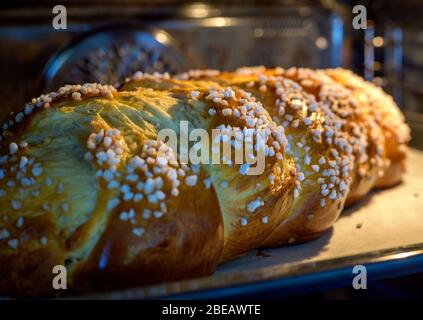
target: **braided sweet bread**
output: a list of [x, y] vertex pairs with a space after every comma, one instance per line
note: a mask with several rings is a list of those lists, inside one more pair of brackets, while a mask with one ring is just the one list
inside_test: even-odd
[[[255, 248], [279, 246], [288, 243], [307, 241], [327, 230], [338, 218], [345, 204], [358, 200], [372, 188], [392, 185], [400, 181], [405, 161], [409, 130], [395, 104], [378, 89], [343, 70], [269, 69], [260, 68], [243, 68], [231, 73], [210, 70], [194, 71], [173, 77], [138, 73], [116, 89], [110, 86], [91, 84], [66, 86], [53, 93], [34, 99], [3, 125], [0, 152], [0, 292], [15, 295], [37, 296], [53, 294], [52, 270], [55, 265], [66, 265], [69, 288], [78, 292], [128, 287], [212, 274], [218, 264]], [[178, 139], [193, 135], [197, 140], [176, 146], [161, 139], [162, 132], [175, 132]], [[250, 149], [245, 144], [243, 163], [236, 162], [232, 159], [248, 140]], [[203, 161], [199, 163], [186, 158], [186, 151], [197, 156], [200, 149]], [[261, 153], [263, 166], [258, 174], [254, 174], [254, 161], [258, 168]]]

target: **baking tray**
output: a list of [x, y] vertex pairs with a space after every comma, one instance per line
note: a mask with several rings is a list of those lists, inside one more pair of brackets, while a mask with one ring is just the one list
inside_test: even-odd
[[214, 274], [206, 277], [133, 288], [117, 291], [103, 292], [67, 297], [71, 299], [218, 299], [251, 297], [258, 298], [266, 298], [275, 293], [278, 297], [299, 294], [352, 285], [354, 265], [366, 265], [368, 281], [372, 281], [397, 277], [423, 272], [423, 115], [406, 112], [407, 123], [411, 126], [413, 139], [405, 175], [401, 184], [392, 188], [378, 191], [373, 191], [358, 203], [346, 209], [334, 226], [317, 239], [306, 243], [271, 249], [255, 250], [219, 266]]
[[366, 265], [368, 281], [376, 280], [423, 272], [423, 151], [411, 149], [407, 169], [403, 183], [395, 187], [381, 191], [373, 191], [357, 204], [346, 209], [334, 226], [319, 238], [311, 242], [273, 249], [255, 250], [232, 261], [221, 264], [213, 275], [207, 277], [104, 293], [91, 294], [83, 297], [97, 299], [150, 299], [154, 298], [177, 299], [208, 299], [239, 298], [245, 296], [265, 297], [266, 293], [278, 291], [278, 296], [290, 295], [341, 286], [352, 286], [353, 272], [354, 265]]

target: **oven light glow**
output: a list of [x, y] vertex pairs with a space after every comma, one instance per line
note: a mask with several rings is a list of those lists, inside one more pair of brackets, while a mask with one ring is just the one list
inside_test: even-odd
[[378, 36], [377, 36], [373, 38], [373, 42], [372, 40], [374, 46], [377, 47], [382, 47], [384, 44], [384, 39], [382, 37]]
[[227, 19], [220, 17], [219, 18], [215, 18], [214, 21], [215, 26], [219, 27], [223, 27], [223, 26], [227, 25]]
[[169, 39], [168, 35], [163, 32], [159, 31], [155, 34], [155, 36], [156, 40], [161, 43], [164, 44], [168, 42], [169, 40]]
[[210, 10], [208, 5], [200, 3], [196, 4], [194, 4], [187, 7], [186, 10], [192, 18], [204, 18], [208, 16]]
[[392, 255], [392, 259], [402, 259], [419, 254], [419, 252], [417, 251], [410, 251], [412, 252], [397, 253], [399, 254]]

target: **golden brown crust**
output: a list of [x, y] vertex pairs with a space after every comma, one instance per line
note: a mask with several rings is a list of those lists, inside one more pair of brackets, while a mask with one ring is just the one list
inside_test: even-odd
[[291, 68], [286, 70], [281, 68], [271, 69], [259, 67], [241, 68], [237, 71], [238, 76], [222, 73], [197, 72], [182, 74], [180, 78], [184, 79], [189, 77], [200, 80], [211, 79], [221, 81], [228, 77], [233, 81], [238, 82], [245, 78], [256, 76], [266, 77], [273, 76], [282, 76], [298, 83], [304, 91], [314, 96], [317, 101], [322, 103], [328, 112], [332, 112], [344, 121], [340, 130], [346, 133], [352, 146], [355, 160], [353, 179], [346, 204], [351, 204], [363, 197], [374, 187], [393, 186], [401, 180], [401, 172], [400, 168], [404, 166], [407, 150], [407, 144], [410, 139], [408, 127], [404, 123], [404, 119], [390, 97], [374, 86], [348, 71], [343, 69], [313, 70], [302, 68]]
[[[270, 247], [313, 239], [332, 226], [346, 204], [356, 201], [374, 187], [384, 187], [398, 183], [404, 170], [409, 132], [401, 114], [391, 98], [378, 89], [345, 70], [273, 69], [258, 68], [241, 68], [233, 73], [210, 70], [196, 70], [174, 77], [138, 73], [116, 89], [112, 87], [93, 84], [69, 86], [34, 100], [3, 125], [0, 144], [0, 291], [15, 296], [42, 296], [55, 294], [51, 285], [54, 265], [66, 265], [68, 272], [68, 288], [77, 292], [126, 287], [207, 275], [213, 272], [218, 264], [258, 247]], [[217, 129], [222, 130], [218, 139], [230, 144], [230, 161], [223, 155], [219, 164], [196, 164], [182, 162], [179, 148], [164, 144], [157, 138], [161, 129], [171, 129], [181, 135], [182, 121], [188, 122], [190, 128], [201, 128], [210, 135]], [[255, 147], [265, 151], [265, 167], [259, 175], [247, 175], [252, 165], [231, 162], [237, 150], [236, 134], [250, 131], [264, 136], [262, 148], [254, 138]], [[217, 152], [210, 144], [210, 157]]]
[[[213, 70], [196, 70], [176, 76], [177, 81], [173, 80], [171, 86], [189, 86], [193, 91], [198, 87], [205, 87], [218, 84], [224, 86], [228, 85], [240, 87], [254, 94], [264, 105], [266, 109], [277, 123], [286, 124], [285, 114], [280, 116], [275, 95], [274, 84], [289, 79], [296, 83], [295, 94], [307, 99], [307, 103], [317, 102], [319, 112], [330, 121], [336, 134], [347, 140], [345, 144], [352, 151], [347, 162], [353, 160], [352, 171], [348, 175], [351, 179], [346, 199], [343, 197], [334, 201], [323, 200], [326, 204], [323, 208], [312, 204], [322, 200], [319, 189], [308, 184], [303, 192], [306, 196], [299, 193], [299, 204], [292, 207], [289, 215], [272, 233], [263, 245], [270, 246], [309, 240], [330, 227], [339, 215], [343, 207], [359, 200], [373, 188], [382, 185], [392, 185], [398, 182], [402, 173], [403, 162], [386, 167], [388, 158], [395, 159], [394, 153], [400, 158], [405, 155], [406, 145], [409, 139], [406, 126], [401, 115], [396, 115], [396, 110], [375, 113], [372, 109], [377, 97], [375, 91], [369, 88], [365, 99], [357, 94], [358, 88], [366, 92], [366, 85], [362, 88], [364, 81], [357, 79], [354, 87], [336, 79], [332, 70], [323, 71], [300, 68], [292, 68], [285, 70], [281, 68], [269, 69], [262, 67], [239, 68], [235, 73], [220, 72]], [[394, 145], [390, 147], [392, 135], [389, 130], [380, 125], [380, 119], [385, 119], [388, 112], [394, 119], [386, 121], [394, 124], [392, 131], [402, 136], [401, 140], [403, 145]], [[149, 86], [154, 82], [156, 87], [159, 80], [153, 80], [151, 76], [140, 74], [136, 82], [128, 81], [128, 87], [135, 86], [140, 83]], [[292, 156], [296, 164], [300, 163], [298, 155], [305, 156], [301, 150], [295, 150]], [[385, 102], [378, 108], [398, 109], [390, 103]], [[350, 76], [349, 72], [337, 68], [339, 74]], [[314, 145], [312, 150], [319, 154], [323, 152]], [[289, 106], [284, 106], [284, 112], [290, 111]], [[290, 136], [289, 125], [286, 134]], [[294, 143], [298, 142], [294, 135]], [[284, 93], [288, 92], [285, 85]], [[303, 119], [300, 115], [300, 124]], [[295, 113], [292, 118], [296, 118]]]
[[[312, 96], [304, 91], [295, 83], [282, 76], [279, 70], [265, 70], [244, 68], [236, 73], [222, 73], [210, 76], [196, 72], [195, 77], [201, 76], [204, 84], [205, 76], [222, 85], [237, 86], [252, 93], [261, 101], [275, 122], [283, 126], [289, 143], [285, 151], [287, 157], [295, 164], [291, 175], [297, 179], [294, 191], [294, 201], [286, 218], [261, 242], [260, 246], [278, 246], [286, 243], [301, 242], [311, 239], [329, 228], [339, 215], [343, 207], [351, 180], [351, 173], [353, 156], [350, 144], [343, 133], [336, 128], [342, 120], [329, 110]], [[180, 81], [175, 84], [180, 86]]]
[[405, 124], [404, 117], [398, 107], [390, 96], [383, 92], [383, 90], [368, 82], [347, 70], [338, 68], [339, 69], [327, 69], [326, 73], [351, 91], [358, 101], [367, 106], [368, 114], [376, 123], [375, 127], [380, 128], [378, 134], [384, 138], [383, 145], [385, 153], [385, 157], [382, 169], [375, 184], [375, 188], [380, 188], [392, 186], [400, 182], [402, 174], [405, 169], [405, 163], [407, 155], [407, 145], [411, 138], [409, 127]]
[[[111, 92], [112, 97], [93, 96], [79, 97], [74, 101], [62, 97], [51, 105], [9, 128], [3, 135], [1, 197], [2, 210], [0, 259], [6, 268], [0, 270], [0, 290], [11, 294], [37, 296], [52, 293], [52, 270], [55, 265], [66, 265], [70, 289], [78, 291], [111, 288], [204, 275], [212, 272], [220, 260], [223, 247], [223, 223], [219, 205], [213, 185], [207, 188], [201, 182], [209, 176], [202, 167], [179, 164], [172, 150], [154, 140], [159, 124], [149, 121], [134, 123], [142, 117], [130, 106], [121, 103], [136, 100], [142, 108], [148, 99], [141, 101], [138, 96]], [[155, 120], [166, 124], [168, 119], [157, 116]], [[185, 105], [170, 105], [177, 112]], [[164, 272], [164, 263], [174, 266]], [[170, 102], [178, 102], [170, 97]]]
[[350, 91], [339, 85], [324, 73], [325, 72], [301, 68], [290, 68], [282, 73], [292, 79], [299, 82], [302, 87], [308, 92], [312, 94], [325, 105], [342, 120], [342, 127], [339, 129], [346, 133], [353, 148], [353, 153], [355, 158], [353, 180], [346, 203], [350, 204], [360, 199], [372, 189], [379, 173], [383, 168], [383, 163], [385, 155], [383, 147], [385, 137], [382, 134], [380, 129], [376, 124], [374, 119], [369, 116], [369, 111], [367, 105], [356, 100]]
[[[213, 272], [221, 256], [223, 245], [223, 225], [219, 207], [213, 189], [205, 190], [194, 190], [183, 188], [177, 201], [169, 205], [169, 211], [160, 219], [149, 218], [147, 223], [142, 224], [146, 230], [141, 242], [133, 232], [133, 225], [129, 223], [123, 224], [118, 210], [111, 216], [103, 233], [89, 257], [81, 264], [76, 266], [72, 276], [73, 280], [72, 286], [84, 291], [93, 290], [102, 290], [149, 284], [177, 279], [191, 278], [209, 274]], [[171, 267], [164, 268], [164, 261]], [[208, 214], [198, 214], [204, 212]]]

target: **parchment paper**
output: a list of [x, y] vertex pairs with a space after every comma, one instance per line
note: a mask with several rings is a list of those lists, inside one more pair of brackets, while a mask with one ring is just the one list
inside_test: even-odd
[[310, 261], [314, 262], [368, 252], [383, 249], [418, 243], [423, 243], [423, 151], [411, 150], [407, 170], [403, 183], [393, 188], [372, 192], [358, 204], [346, 209], [332, 228], [321, 237], [308, 243], [268, 250], [263, 250], [259, 257], [255, 251], [219, 267], [216, 274], [230, 272], [240, 268], [244, 270], [283, 263], [300, 261], [305, 262]]

